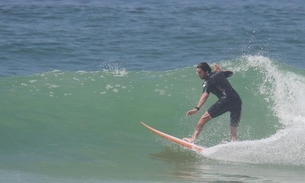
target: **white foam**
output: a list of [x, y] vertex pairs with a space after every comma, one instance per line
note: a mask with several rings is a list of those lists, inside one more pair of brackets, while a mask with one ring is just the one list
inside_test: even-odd
[[305, 140], [304, 136], [305, 132], [305, 95], [303, 94], [305, 90], [305, 77], [292, 72], [288, 70], [283, 70], [273, 61], [268, 58], [261, 56], [246, 56], [242, 58], [245, 62], [239, 66], [234, 68], [235, 72], [243, 72], [252, 69], [259, 71], [263, 80], [259, 87], [259, 91], [265, 98], [267, 102], [273, 102], [272, 110], [274, 114], [279, 119], [279, 123], [283, 124], [283, 128], [272, 135], [263, 139], [222, 144], [206, 149], [203, 153], [203, 155], [214, 159], [237, 162], [281, 164], [305, 165]]
[[166, 91], [167, 90], [159, 89], [155, 89], [154, 91], [160, 94], [161, 95], [165, 95]]
[[37, 82], [37, 80], [29, 80], [29, 83], [33, 83]]
[[105, 88], [108, 90], [114, 88], [112, 85], [107, 84]]
[[115, 76], [120, 77], [128, 75], [128, 70], [127, 72], [125, 68], [119, 68], [119, 65], [116, 63], [106, 63], [102, 65], [105, 65], [100, 67], [104, 67], [103, 71], [106, 73], [109, 73], [114, 75]]

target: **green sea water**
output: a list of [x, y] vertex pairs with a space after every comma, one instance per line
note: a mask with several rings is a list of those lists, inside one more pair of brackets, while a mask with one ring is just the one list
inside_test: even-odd
[[[305, 46], [305, 3], [301, 0], [284, 1], [234, 0], [229, 2], [192, 0], [188, 1], [122, 0], [64, 0], [11, 0], [0, 1], [0, 183], [122, 183], [140, 182], [159, 183], [179, 182], [282, 183], [303, 183], [305, 179], [304, 172], [305, 142], [304, 138], [305, 120], [304, 108]], [[243, 99], [243, 111], [238, 133], [238, 142], [229, 144], [229, 114], [218, 117], [207, 124], [196, 143], [206, 148], [201, 154], [189, 151], [160, 138], [142, 126], [140, 120], [157, 129], [180, 138], [186, 137], [192, 134], [200, 114], [188, 117], [184, 114], [196, 105], [202, 91], [202, 83], [192, 66], [202, 61], [220, 63], [221, 68], [234, 71], [235, 75], [228, 79]], [[202, 113], [217, 100], [212, 94], [207, 102], [200, 111]]]
[[[200, 115], [186, 117], [185, 113], [196, 105], [202, 91], [202, 82], [197, 76], [193, 67], [189, 67], [165, 71], [129, 71], [110, 64], [106, 70], [94, 72], [82, 71], [54, 71], [25, 76], [0, 77], [1, 100], [0, 113], [0, 158], [1, 182], [147, 182], [300, 182], [304, 181], [305, 149], [304, 129], [305, 125], [304, 110], [305, 72], [279, 63], [267, 57], [256, 55], [249, 55], [219, 63], [221, 68], [234, 71], [235, 75], [228, 79], [243, 99], [243, 111], [238, 134], [238, 142], [229, 143], [229, 114], [214, 119], [206, 125], [196, 143], [207, 148], [200, 154], [192, 152], [159, 138], [143, 127], [140, 120], [166, 133], [182, 138], [191, 135]], [[200, 112], [205, 110], [216, 101], [216, 97], [211, 96]]]

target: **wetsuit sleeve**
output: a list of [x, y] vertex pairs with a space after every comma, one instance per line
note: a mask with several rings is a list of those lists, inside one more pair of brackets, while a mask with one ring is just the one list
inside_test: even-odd
[[209, 94], [210, 93], [209, 86], [208, 82], [204, 82], [203, 85], [203, 92], [202, 93], [208, 92], [207, 93]]
[[233, 75], [234, 73], [231, 71], [222, 71], [224, 74], [226, 78], [227, 78]]

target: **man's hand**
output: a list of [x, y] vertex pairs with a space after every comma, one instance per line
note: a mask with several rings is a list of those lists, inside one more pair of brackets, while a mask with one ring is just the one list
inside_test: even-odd
[[196, 109], [191, 109], [193, 110], [189, 110], [186, 115], [189, 116], [197, 113], [198, 110]]
[[220, 71], [220, 69], [219, 64], [215, 63], [214, 66], [214, 71]]

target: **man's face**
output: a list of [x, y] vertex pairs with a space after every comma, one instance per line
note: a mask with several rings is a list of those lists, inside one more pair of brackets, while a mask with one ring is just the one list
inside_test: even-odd
[[208, 74], [205, 72], [200, 68], [196, 68], [196, 71], [198, 75], [201, 79], [207, 79]]

